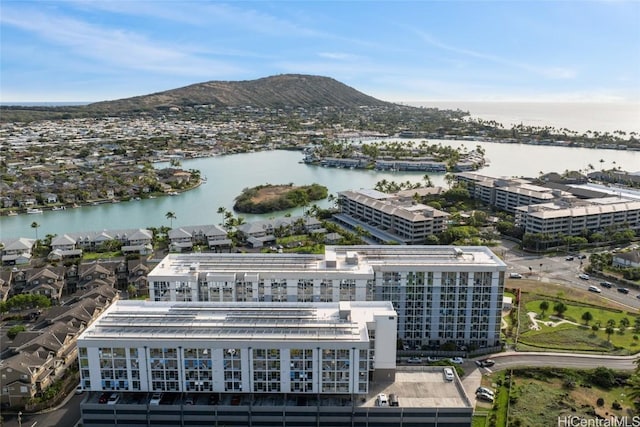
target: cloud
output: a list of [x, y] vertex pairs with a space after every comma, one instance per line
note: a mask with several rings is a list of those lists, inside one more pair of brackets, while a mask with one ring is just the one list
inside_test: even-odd
[[11, 26], [36, 35], [48, 43], [63, 47], [76, 56], [87, 58], [112, 67], [168, 74], [178, 74], [192, 76], [206, 76], [245, 72], [236, 66], [209, 58], [198, 53], [205, 50], [195, 46], [177, 45], [151, 40], [141, 34], [131, 31], [118, 28], [108, 28], [95, 25], [73, 18], [52, 14], [47, 14], [31, 9], [18, 10], [8, 7], [3, 7], [3, 12], [0, 16], [0, 21], [4, 25]]
[[444, 43], [436, 39], [429, 34], [418, 29], [411, 30], [418, 35], [425, 43], [442, 50], [458, 54], [466, 57], [470, 57], [492, 62], [502, 65], [527, 71], [551, 79], [571, 79], [576, 77], [577, 73], [575, 69], [564, 67], [544, 67], [536, 66], [507, 59], [498, 56], [461, 48]]
[[346, 53], [334, 52], [321, 52], [317, 54], [319, 57], [324, 58], [335, 60], [348, 61], [354, 61], [361, 57], [351, 54]]

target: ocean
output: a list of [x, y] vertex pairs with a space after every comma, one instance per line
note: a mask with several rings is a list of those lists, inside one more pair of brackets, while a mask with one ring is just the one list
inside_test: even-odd
[[479, 118], [500, 123], [507, 128], [521, 123], [525, 125], [541, 127], [548, 126], [560, 129], [564, 128], [581, 133], [588, 130], [602, 132], [613, 132], [619, 130], [627, 133], [634, 132], [640, 134], [640, 103], [617, 103], [613, 102], [603, 103], [588, 102], [578, 103], [508, 102], [476, 102], [454, 101], [433, 101], [435, 102], [406, 103], [406, 105], [420, 106], [454, 110], [458, 109], [469, 112], [472, 118]]

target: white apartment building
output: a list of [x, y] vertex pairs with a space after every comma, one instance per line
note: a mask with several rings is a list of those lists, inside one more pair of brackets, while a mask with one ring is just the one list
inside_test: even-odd
[[398, 337], [411, 346], [426, 345], [436, 347], [449, 343], [476, 349], [500, 345], [500, 322], [506, 265], [486, 247], [414, 246], [375, 245], [371, 246], [326, 246], [324, 255], [304, 254], [227, 254], [220, 253], [169, 254], [148, 274], [150, 301], [205, 302], [327, 302], [350, 301], [391, 301], [398, 315]]
[[98, 391], [213, 393], [368, 394], [370, 380], [394, 381], [396, 367], [395, 344], [397, 316], [390, 302], [286, 303], [192, 303], [134, 301], [117, 301], [80, 335], [77, 342], [82, 387], [88, 390]]
[[640, 230], [640, 200], [633, 200], [616, 197], [606, 197], [586, 200], [558, 200], [554, 202], [515, 208], [515, 221], [516, 225], [523, 228], [526, 233], [545, 233], [571, 235], [581, 235], [585, 230], [590, 232], [599, 231], [609, 227], [621, 226], [623, 224], [636, 231]]
[[338, 193], [338, 197], [340, 208], [340, 214], [336, 215], [337, 220], [353, 225], [362, 225], [375, 238], [381, 241], [393, 241], [403, 244], [420, 244], [428, 236], [440, 233], [446, 229], [446, 220], [449, 214], [417, 202], [411, 197], [385, 193], [371, 189], [345, 191]]
[[465, 172], [456, 174], [456, 179], [460, 182], [466, 183], [472, 197], [497, 208], [505, 211], [513, 213], [516, 207], [549, 202], [561, 198], [573, 198], [572, 194], [558, 190], [531, 184], [527, 179], [513, 178], [494, 178], [468, 172]]

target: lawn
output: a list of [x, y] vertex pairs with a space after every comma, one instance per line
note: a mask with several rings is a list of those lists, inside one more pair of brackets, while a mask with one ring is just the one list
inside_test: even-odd
[[[523, 281], [523, 291], [521, 295], [521, 308], [518, 319], [520, 326], [518, 338], [518, 349], [523, 350], [538, 350], [542, 349], [607, 352], [613, 354], [630, 354], [639, 351], [638, 332], [634, 331], [634, 325], [639, 315], [625, 311], [623, 307], [590, 292], [548, 284], [542, 285], [533, 281]], [[628, 320], [630, 326], [622, 333], [618, 330], [608, 337], [604, 329], [610, 320], [614, 321], [616, 329], [624, 317]], [[562, 318], [557, 318], [552, 306], [561, 300], [567, 308]], [[536, 330], [527, 313], [536, 312], [539, 330]], [[587, 311], [592, 314], [592, 319], [586, 326], [582, 316]], [[542, 317], [541, 301], [548, 301], [549, 308]], [[600, 328], [596, 333], [590, 329], [593, 324], [599, 324]]]

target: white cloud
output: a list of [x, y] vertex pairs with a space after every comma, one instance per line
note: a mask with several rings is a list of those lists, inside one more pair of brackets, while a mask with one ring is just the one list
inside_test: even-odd
[[197, 53], [201, 49], [196, 46], [172, 45], [155, 41], [135, 32], [118, 28], [107, 28], [91, 24], [72, 18], [23, 9], [19, 11], [4, 7], [0, 19], [3, 25], [9, 25], [37, 35], [49, 43], [66, 48], [75, 56], [82, 57], [113, 67], [167, 74], [177, 74], [202, 77], [244, 72], [236, 66], [222, 61], [213, 60]]
[[425, 43], [442, 50], [458, 54], [466, 57], [470, 57], [487, 61], [510, 67], [527, 71], [551, 79], [571, 79], [576, 77], [577, 73], [573, 68], [552, 66], [546, 67], [537, 65], [533, 65], [511, 60], [494, 55], [457, 47], [442, 42], [436, 39], [427, 33], [418, 29], [413, 29], [413, 32], [417, 34]]

